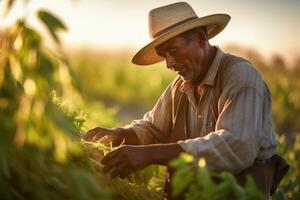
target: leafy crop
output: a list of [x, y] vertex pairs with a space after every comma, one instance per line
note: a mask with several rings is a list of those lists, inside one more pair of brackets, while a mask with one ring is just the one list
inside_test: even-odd
[[[82, 111], [77, 112], [70, 109], [64, 101], [65, 97], [72, 92], [80, 96], [74, 75], [66, 58], [62, 54], [58, 55], [43, 46], [43, 38], [40, 33], [27, 24], [26, 18], [22, 18], [10, 27], [2, 31], [0, 66], [0, 144], [0, 193], [1, 199], [133, 199], [139, 199], [131, 190], [140, 190], [149, 197], [156, 198], [158, 193], [148, 189], [146, 183], [139, 184], [124, 180], [113, 180], [102, 174], [98, 167], [89, 158], [89, 153], [80, 142], [80, 134], [84, 129], [85, 116]], [[59, 41], [58, 31], [65, 29], [63, 23], [49, 12], [41, 11], [37, 15], [48, 29], [57, 45]], [[152, 177], [153, 170], [150, 170], [151, 176], [146, 173], [143, 177]], [[56, 52], [62, 52], [59, 45]], [[112, 116], [106, 115], [107, 120]], [[14, 3], [10, 0], [9, 5]], [[103, 110], [103, 114], [108, 113]]]
[[[110, 58], [106, 55], [99, 57], [84, 55], [72, 57], [70, 62], [62, 49], [62, 45], [59, 35], [61, 31], [67, 30], [67, 26], [58, 18], [48, 11], [42, 10], [36, 13], [37, 17], [47, 30], [55, 45], [55, 51], [48, 49], [43, 45], [45, 37], [27, 23], [26, 17], [21, 18], [8, 28], [1, 30], [0, 54], [0, 199], [150, 199], [161, 199], [166, 169], [159, 166], [151, 166], [134, 174], [125, 180], [113, 179], [102, 173], [100, 161], [105, 153], [113, 149], [105, 146], [99, 141], [94, 144], [80, 141], [81, 134], [89, 128], [97, 125], [109, 127], [118, 125], [116, 121], [117, 108], [105, 108], [103, 101], [108, 104], [113, 101], [138, 108], [148, 109], [175, 75], [160, 68], [154, 68], [145, 70], [130, 68], [124, 65], [124, 56], [120, 58], [120, 62]], [[227, 196], [232, 195], [239, 199], [257, 199], [261, 198], [250, 177], [245, 188], [238, 186], [231, 173], [210, 174], [204, 166], [204, 160], [192, 166], [193, 160], [190, 156], [184, 156], [172, 162], [176, 170], [173, 184], [176, 196], [185, 190], [187, 199], [223, 199]], [[300, 109], [298, 73], [289, 72], [278, 68], [271, 77], [267, 68], [260, 68], [272, 91], [275, 120], [278, 131], [292, 135], [299, 129], [298, 117]], [[280, 152], [292, 166], [288, 174], [283, 181], [273, 199], [299, 199], [300, 189], [299, 163], [300, 157], [300, 141], [298, 135], [293, 142], [293, 137], [281, 138]], [[15, 1], [7, 0], [5, 6], [4, 14], [8, 14]], [[218, 185], [213, 181], [213, 177], [217, 177], [221, 180]], [[80, 73], [80, 77], [75, 76]]]
[[257, 189], [252, 177], [248, 176], [246, 182], [245, 187], [240, 186], [237, 182], [232, 174], [228, 172], [222, 172], [218, 174], [210, 173], [206, 167], [204, 159], [200, 159], [196, 165], [193, 157], [187, 154], [182, 154], [181, 157], [171, 162], [171, 166], [176, 169], [173, 180], [172, 184], [174, 189], [172, 194], [175, 196], [184, 193], [185, 199], [189, 200], [204, 199], [217, 200], [226, 199], [230, 199], [232, 198], [242, 200], [254, 200], [263, 199], [262, 193]]

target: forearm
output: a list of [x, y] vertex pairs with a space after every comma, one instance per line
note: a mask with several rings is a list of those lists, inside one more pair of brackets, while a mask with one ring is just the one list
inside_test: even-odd
[[172, 144], [158, 144], [148, 145], [144, 146], [145, 149], [147, 153], [146, 154], [150, 159], [150, 164], [166, 165], [172, 160], [178, 157], [181, 152], [183, 152], [183, 150], [179, 144], [175, 143], [170, 143]]

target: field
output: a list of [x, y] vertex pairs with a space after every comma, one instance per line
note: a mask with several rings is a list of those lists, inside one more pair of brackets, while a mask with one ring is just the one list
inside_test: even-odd
[[[39, 11], [36, 16], [43, 23], [56, 46], [54, 50], [44, 47], [44, 36], [28, 25], [26, 19], [22, 19], [1, 32], [0, 77], [0, 177], [0, 199], [160, 199], [163, 191], [165, 168], [160, 166], [151, 166], [134, 174], [125, 180], [113, 179], [102, 173], [100, 161], [104, 154], [112, 149], [100, 143], [87, 143], [80, 140], [81, 135], [87, 130], [96, 126], [113, 127], [123, 126], [134, 119], [141, 118], [143, 114], [153, 106], [164, 89], [176, 75], [172, 72], [167, 70], [163, 63], [147, 68], [140, 68], [130, 64], [131, 54], [120, 52], [109, 52], [86, 49], [80, 49], [69, 51], [63, 48], [58, 33], [67, 29], [65, 25], [48, 11]], [[300, 194], [300, 126], [299, 122], [300, 114], [300, 63], [287, 67], [282, 57], [276, 55], [272, 61], [267, 61], [256, 51], [244, 49], [230, 49], [226, 50], [235, 52], [250, 60], [258, 69], [269, 86], [273, 97], [273, 107], [274, 121], [280, 142], [279, 153], [289, 161], [291, 168], [273, 199], [300, 199]], [[233, 194], [239, 199], [258, 199], [262, 196], [257, 190], [250, 178], [245, 188], [238, 186], [230, 173], [223, 173], [217, 176], [222, 180], [218, 185], [212, 182], [210, 173], [205, 166], [205, 161], [201, 160], [195, 170], [188, 165], [194, 160], [188, 155], [183, 155], [171, 164], [177, 169], [177, 181], [173, 182], [177, 194], [184, 190], [188, 191], [187, 199], [222, 199]]]
[[[101, 103], [106, 108], [115, 109], [115, 124], [107, 124], [107, 126], [121, 126], [126, 124], [135, 119], [142, 117], [144, 112], [152, 108], [159, 96], [174, 77], [174, 73], [165, 69], [164, 62], [151, 67], [141, 68], [130, 64], [130, 55], [118, 53], [104, 54], [100, 52], [89, 52], [85, 50], [83, 54], [79, 52], [70, 54], [74, 69], [80, 75], [79, 80], [87, 100], [94, 104]], [[246, 58], [252, 62], [257, 68], [270, 89], [272, 94], [272, 108], [275, 128], [281, 143], [278, 151], [291, 163], [291, 168], [288, 175], [284, 180], [277, 194], [273, 199], [295, 199], [299, 198], [299, 174], [298, 170], [299, 164], [299, 138], [300, 127], [298, 122], [300, 115], [300, 82], [298, 78], [300, 66], [284, 66], [284, 58], [275, 55], [271, 61], [267, 61], [260, 56], [258, 52], [253, 52], [253, 50], [241, 49], [238, 51], [235, 49], [225, 48], [228, 52], [233, 52]], [[105, 125], [99, 117], [89, 128], [98, 125]]]

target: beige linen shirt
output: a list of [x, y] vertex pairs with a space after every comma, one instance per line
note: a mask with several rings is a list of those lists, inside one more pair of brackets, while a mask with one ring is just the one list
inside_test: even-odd
[[[212, 170], [217, 171], [226, 170], [238, 173], [252, 164], [255, 159], [264, 159], [269, 158], [274, 155], [278, 144], [275, 135], [272, 123], [271, 100], [270, 92], [259, 74], [253, 66], [247, 62], [240, 62], [228, 67], [224, 73], [224, 86], [218, 102], [219, 115], [214, 125], [212, 121], [213, 114], [208, 105], [212, 102], [213, 94], [214, 84], [223, 54], [222, 50], [218, 48], [217, 53], [203, 81], [197, 90], [200, 95], [200, 101], [197, 103], [194, 96], [194, 87], [192, 83], [187, 81], [183, 81], [179, 75], [173, 82], [180, 80], [182, 82], [181, 87], [178, 88], [188, 96], [188, 107], [186, 128], [188, 135], [188, 139], [184, 141], [178, 141], [183, 150], [197, 158], [202, 157], [206, 159], [207, 166]], [[131, 124], [124, 127], [134, 130], [141, 144], [163, 143], [167, 142], [172, 130], [172, 115], [174, 112], [172, 105], [172, 92], [174, 85], [171, 83], [163, 93], [154, 107], [151, 111], [147, 112], [141, 120], [136, 120]]]

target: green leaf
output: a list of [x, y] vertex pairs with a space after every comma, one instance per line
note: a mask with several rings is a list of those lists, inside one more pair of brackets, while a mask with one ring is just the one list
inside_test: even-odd
[[208, 168], [198, 168], [197, 173], [198, 171], [197, 175], [197, 179], [198, 183], [202, 183], [200, 184], [204, 186], [212, 185], [213, 183], [210, 175], [208, 170], [206, 169]]
[[41, 43], [42, 39], [41, 35], [35, 30], [29, 27], [23, 20], [19, 20], [16, 25], [14, 31], [18, 32], [20, 37], [19, 39], [22, 41], [21, 52], [22, 50], [23, 54], [27, 54], [24, 52], [28, 52], [32, 49], [38, 49]]
[[192, 163], [194, 159], [193, 156], [186, 153], [181, 153], [180, 156], [186, 163]]
[[220, 178], [221, 178], [225, 181], [229, 182], [232, 186], [233, 185], [237, 184], [237, 182], [234, 177], [233, 174], [225, 171], [220, 174]]
[[57, 33], [60, 31], [67, 31], [67, 27], [64, 24], [60, 19], [49, 12], [44, 10], [40, 10], [38, 13], [38, 17], [45, 25], [48, 29], [50, 33], [53, 38], [59, 45], [60, 42]]
[[176, 159], [170, 161], [169, 164], [172, 168], [176, 168], [174, 169], [180, 168], [186, 165], [185, 161], [181, 158], [180, 157]]
[[246, 199], [245, 198], [245, 192], [244, 188], [237, 184], [233, 186], [234, 192], [235, 197], [240, 200]]
[[181, 153], [179, 157], [169, 162], [170, 166], [176, 169], [186, 165], [186, 164], [191, 163], [192, 163], [194, 159], [193, 156], [190, 155], [186, 153]]
[[222, 182], [219, 184], [214, 188], [213, 195], [214, 198], [212, 198], [216, 200], [221, 199], [219, 200], [223, 199], [225, 199], [227, 198], [231, 191], [231, 186], [229, 182]]
[[258, 199], [257, 200], [261, 199], [261, 200], [263, 199], [263, 195], [261, 191], [259, 189], [258, 190], [253, 178], [249, 175], [247, 175], [246, 180], [246, 188], [245, 186], [246, 194], [247, 198], [246, 199], [250, 200], [254, 200]]
[[176, 196], [183, 192], [189, 185], [192, 181], [194, 177], [194, 172], [192, 168], [187, 166], [184, 166], [175, 172], [172, 182], [173, 190], [173, 196]]

